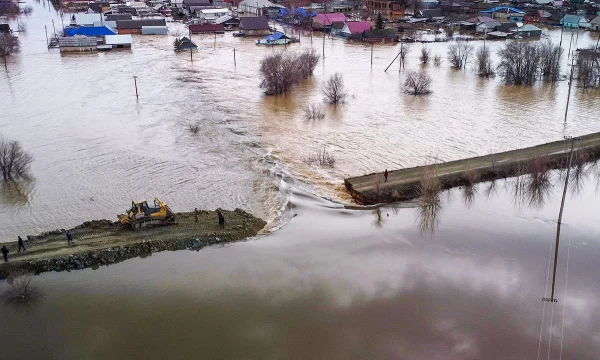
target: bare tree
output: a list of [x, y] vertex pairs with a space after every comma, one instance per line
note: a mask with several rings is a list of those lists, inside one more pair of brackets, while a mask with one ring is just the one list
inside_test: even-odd
[[34, 274], [25, 270], [12, 270], [9, 274], [6, 284], [7, 285], [4, 289], [2, 295], [6, 302], [21, 305], [28, 303], [37, 299], [41, 294], [36, 284], [32, 283]]
[[20, 46], [19, 39], [15, 36], [8, 34], [0, 33], [0, 56], [2, 56], [4, 60], [5, 69], [7, 69], [7, 60], [6, 58], [12, 54], [20, 51]]
[[305, 118], [309, 120], [318, 119], [322, 119], [326, 116], [325, 115], [321, 106], [318, 105], [308, 104], [303, 109], [305, 116]]
[[405, 89], [406, 93], [413, 95], [425, 95], [431, 93], [430, 87], [432, 81], [430, 76], [424, 71], [416, 72], [418, 71], [408, 71], [404, 84]]
[[324, 148], [321, 152], [313, 153], [309, 153], [308, 157], [304, 158], [303, 162], [309, 165], [314, 165], [316, 164], [321, 166], [334, 167], [336, 162], [336, 159], [334, 155], [330, 153]]
[[590, 88], [597, 88], [600, 84], [600, 65], [598, 52], [592, 49], [593, 50], [582, 50], [578, 52], [576, 65], [577, 75], [577, 86], [585, 89]]
[[401, 68], [404, 69], [405, 59], [411, 49], [411, 44], [407, 42], [401, 42], [400, 45], [399, 56], [401, 64]]
[[487, 77], [491, 77], [495, 75], [492, 65], [490, 50], [484, 46], [478, 48], [475, 54], [476, 62], [476, 71], [479, 76]]
[[16, 141], [8, 141], [0, 137], [0, 170], [2, 173], [4, 181], [13, 181], [22, 178], [27, 178], [28, 176], [29, 167], [33, 159], [31, 155], [23, 150], [20, 144]]
[[448, 53], [448, 59], [452, 67], [456, 69], [465, 69], [469, 61], [471, 55], [474, 49], [473, 45], [469, 44], [468, 42], [462, 41], [456, 41], [455, 43], [449, 46]]
[[435, 54], [434, 58], [433, 62], [434, 60], [434, 65], [439, 66], [441, 65], [443, 61], [441, 55], [439, 54]]
[[538, 48], [539, 48], [540, 64], [539, 63], [541, 75], [546, 81], [555, 82], [559, 80], [560, 74], [560, 70], [562, 54], [562, 49], [560, 45], [553, 45], [550, 40], [546, 40], [539, 43]]
[[260, 87], [266, 89], [265, 93], [269, 95], [286, 93], [291, 90], [293, 86], [311, 76], [318, 62], [319, 57], [312, 48], [301, 53], [294, 53], [288, 52], [268, 55], [261, 61], [260, 72], [262, 79]]
[[429, 49], [425, 46], [424, 45], [421, 49], [421, 51], [420, 60], [422, 64], [428, 64], [430, 59], [431, 54], [431, 50]]
[[329, 77], [329, 79], [324, 83], [323, 93], [327, 102], [334, 105], [345, 102], [347, 95], [344, 84], [342, 76], [340, 73], [336, 73]]
[[526, 85], [531, 86], [535, 82], [539, 67], [540, 59], [540, 52], [537, 45], [529, 42], [512, 41], [504, 45], [499, 52], [501, 60], [498, 69], [503, 80], [506, 84], [521, 85]]

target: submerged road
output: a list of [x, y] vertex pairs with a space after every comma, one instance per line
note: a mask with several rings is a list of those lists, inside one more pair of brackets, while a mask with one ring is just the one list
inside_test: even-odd
[[573, 143], [574, 153], [573, 164], [595, 160], [600, 156], [600, 133], [594, 133], [573, 139], [568, 139], [526, 148], [459, 160], [390, 171], [386, 182], [383, 172], [345, 179], [345, 186], [355, 200], [360, 204], [366, 205], [414, 199], [419, 197], [419, 187], [426, 170], [433, 171], [437, 175], [443, 190], [473, 182], [487, 181], [530, 173], [530, 165], [534, 159], [541, 160], [548, 169], [556, 169], [565, 167], [568, 162], [568, 155]]

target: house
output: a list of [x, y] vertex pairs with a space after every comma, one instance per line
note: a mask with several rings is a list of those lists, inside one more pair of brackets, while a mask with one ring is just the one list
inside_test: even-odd
[[157, 26], [166, 28], [166, 23], [164, 19], [143, 19], [139, 20], [117, 20], [117, 34], [142, 34], [142, 28], [145, 26], [149, 26], [153, 27]]
[[544, 24], [548, 22], [548, 20], [552, 14], [547, 11], [543, 10], [536, 10], [534, 11], [530, 11], [525, 14], [523, 18], [523, 22], [526, 23], [540, 24]]
[[421, 2], [421, 6], [425, 9], [432, 9], [436, 8], [439, 4], [439, 1], [437, 0], [420, 0]]
[[212, 4], [211, 0], [184, 0], [183, 3], [184, 8], [191, 14], [193, 11], [192, 7], [199, 9], [211, 7], [213, 5]]
[[142, 35], [166, 35], [168, 34], [168, 30], [167, 26], [142, 26]]
[[105, 15], [105, 20], [108, 21], [114, 21], [116, 22], [118, 20], [132, 20], [132, 15], [130, 14], [107, 14], [109, 15]]
[[312, 25], [313, 29], [326, 29], [331, 28], [333, 22], [345, 22], [347, 17], [342, 13], [321, 13], [323, 14], [318, 14], [313, 18]]
[[496, 26], [494, 30], [497, 31], [501, 32], [508, 33], [513, 30], [516, 30], [518, 27], [517, 23], [513, 22], [509, 22], [507, 23], [501, 23], [500, 25]]
[[508, 38], [510, 34], [505, 32], [499, 31], [493, 31], [488, 33], [487, 34], [487, 38], [492, 39], [506, 39]]
[[3, 33], [9, 34], [13, 31], [10, 28], [9, 24], [0, 24], [0, 34]]
[[335, 35], [339, 35], [345, 25], [345, 22], [334, 21], [336, 22], [332, 22], [330, 30], [331, 33]]
[[240, 23], [239, 25], [240, 33], [247, 36], [264, 36], [270, 34], [270, 27], [267, 18], [263, 16], [257, 17], [244, 17], [240, 18]]
[[263, 38], [256, 41], [256, 45], [285, 45], [290, 43], [291, 39], [284, 34], [280, 32], [276, 32], [271, 35], [268, 35]]
[[198, 12], [196, 13], [201, 20], [208, 22], [213, 22], [217, 19], [225, 15], [229, 15], [229, 10], [225, 8], [220, 8], [222, 9], [201, 9], [198, 14]]
[[94, 23], [103, 21], [103, 15], [98, 13], [75, 13], [77, 14], [72, 14], [71, 19], [71, 26], [94, 26]]
[[372, 43], [379, 42], [395, 42], [399, 39], [396, 33], [393, 29], [376, 29], [372, 30], [367, 30], [363, 32], [362, 37], [362, 41]]
[[105, 38], [104, 45], [110, 45], [112, 49], [113, 48], [131, 48], [132, 40], [132, 36], [128, 34], [126, 35], [106, 35]]
[[210, 34], [217, 33], [221, 34], [225, 32], [223, 24], [196, 24], [194, 25], [189, 25], [189, 29], [190, 33], [195, 34]]
[[197, 45], [188, 38], [184, 37], [180, 39], [176, 39], [174, 43], [174, 50], [179, 52], [180, 51], [184, 51], [191, 50], [189, 51], [196, 50], [197, 50]]
[[376, 14], [381, 13], [384, 18], [392, 20], [400, 19], [404, 18], [405, 14], [405, 9], [407, 5], [407, 2], [403, 0], [366, 0], [366, 7], [369, 14]]
[[89, 12], [98, 13], [103, 13], [110, 10], [110, 3], [106, 2], [93, 2], [89, 4]]
[[367, 21], [356, 21], [352, 22], [346, 22], [343, 28], [340, 32], [340, 35], [346, 37], [350, 37], [351, 35], [362, 34], [365, 30], [370, 30], [372, 25], [371, 22]]
[[567, 14], [561, 19], [560, 24], [565, 27], [572, 28], [591, 28], [591, 24], [590, 23], [584, 16], [580, 15]]
[[225, 27], [237, 27], [239, 26], [240, 20], [231, 16], [232, 15], [225, 15], [215, 20], [215, 24], [221, 24]]
[[62, 37], [58, 38], [59, 48], [61, 53], [66, 52], [93, 52], [97, 51], [98, 42], [96, 38], [84, 36], [74, 36], [72, 37]]
[[526, 24], [516, 30], [516, 34], [522, 38], [536, 37], [540, 37], [542, 32], [542, 30], [534, 25], [530, 24]]
[[417, 10], [415, 13], [415, 17], [420, 18], [425, 18], [429, 20], [443, 20], [445, 17], [442, 11], [442, 9], [438, 8], [434, 9], [429, 9]]
[[[590, 23], [591, 29], [594, 31], [600, 31], [600, 15], [593, 18]], [[1, 28], [0, 31], [1, 33]]]
[[512, 21], [522, 21], [522, 18], [525, 12], [516, 8], [507, 6], [498, 6], [487, 10], [479, 12], [483, 16], [490, 16], [496, 19], [509, 19]]
[[494, 31], [495, 28], [501, 25], [499, 21], [486, 16], [480, 16], [472, 18], [471, 18], [467, 20], [468, 23], [472, 23], [476, 24], [475, 28], [476, 32], [489, 32]]
[[93, 37], [102, 37], [108, 35], [116, 35], [116, 33], [113, 29], [106, 26], [96, 27], [91, 27], [81, 26], [83, 27], [69, 28], [65, 28], [64, 33], [66, 37], [80, 36]]
[[239, 3], [238, 10], [242, 12], [259, 15], [271, 15], [276, 16], [278, 13], [280, 8], [285, 8], [284, 6], [274, 3], [268, 0], [244, 0]]

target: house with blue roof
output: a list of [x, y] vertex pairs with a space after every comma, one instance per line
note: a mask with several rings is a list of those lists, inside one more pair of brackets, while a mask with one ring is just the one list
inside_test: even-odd
[[577, 29], [578, 28], [583, 28], [587, 29], [591, 28], [591, 23], [582, 15], [567, 14], [561, 19], [560, 24], [564, 27], [573, 28]]
[[116, 31], [106, 26], [93, 27], [81, 26], [83, 27], [71, 28], [65, 28], [64, 31], [65, 36], [69, 37], [78, 36], [96, 37], [100, 37], [108, 35], [117, 35]]
[[282, 45], [289, 44], [292, 40], [284, 34], [280, 32], [276, 32], [274, 33], [256, 41], [256, 45]]

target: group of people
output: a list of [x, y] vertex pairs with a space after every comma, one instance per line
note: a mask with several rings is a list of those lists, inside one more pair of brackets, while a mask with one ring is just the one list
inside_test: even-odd
[[[222, 211], [218, 208], [217, 212], [219, 228], [224, 229], [225, 225], [225, 219]], [[27, 250], [24, 244], [24, 240], [19, 235], [17, 243], [18, 247], [18, 252], [25, 251]], [[8, 262], [8, 255], [10, 251], [4, 244], [0, 249], [0, 253], [1, 251], [5, 262]], [[67, 241], [69, 245], [73, 244], [73, 239], [71, 231], [67, 231], [65, 235], [66, 235]]]
[[[9, 250], [6, 246], [7, 245], [3, 245], [1, 249], [0, 247], [0, 252], [2, 253], [4, 261], [8, 263], [8, 255], [10, 251]], [[18, 246], [18, 252], [21, 252], [22, 249], [25, 252], [27, 250], [24, 244], [24, 241], [21, 236], [18, 236], [17, 244]], [[66, 236], [68, 244], [73, 244], [72, 232], [68, 231], [67, 230], [66, 235]]]

